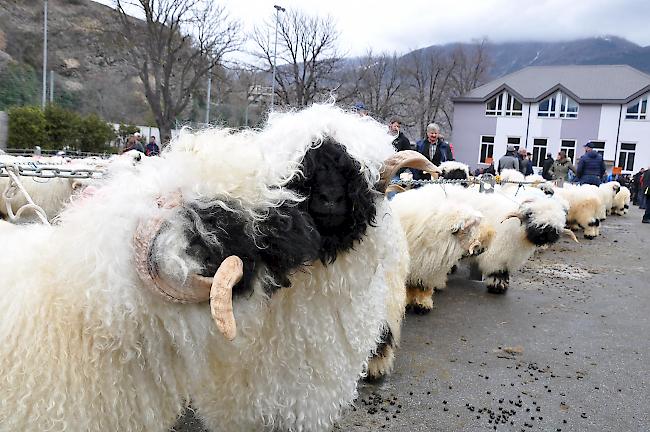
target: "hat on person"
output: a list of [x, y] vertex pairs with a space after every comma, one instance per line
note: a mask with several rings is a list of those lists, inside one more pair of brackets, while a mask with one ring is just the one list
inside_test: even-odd
[[356, 104], [355, 102], [354, 109], [355, 109], [359, 111], [365, 111], [366, 109], [366, 107], [364, 103], [362, 102], [357, 102]]
[[507, 151], [516, 151], [516, 149], [514, 145], [510, 144], [508, 145], [507, 146]]
[[594, 148], [594, 144], [591, 142], [587, 142], [584, 146], [584, 147], [588, 147], [592, 149]]

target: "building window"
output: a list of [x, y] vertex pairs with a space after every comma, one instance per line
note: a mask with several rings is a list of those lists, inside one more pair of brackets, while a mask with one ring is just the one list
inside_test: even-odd
[[633, 172], [634, 168], [635, 150], [636, 144], [632, 143], [621, 143], [621, 148], [619, 154], [619, 161], [618, 166], [622, 168], [623, 171]]
[[493, 136], [481, 136], [481, 141], [480, 156], [479, 163], [490, 164], [486, 161], [489, 159], [493, 160], [494, 141], [495, 137]]
[[642, 120], [647, 120], [648, 102], [648, 94], [638, 99], [631, 104], [627, 108], [626, 115], [625, 119]]
[[542, 167], [544, 160], [546, 156], [547, 144], [547, 139], [539, 138], [535, 138], [533, 144], [533, 166], [538, 167]]
[[574, 162], [575, 158], [576, 140], [562, 140], [561, 142], [561, 146], [560, 151], [564, 151], [566, 155], [567, 158], [571, 160], [571, 162]]
[[486, 116], [522, 116], [523, 109], [522, 107], [522, 103], [515, 98], [506, 91], [505, 91], [489, 100], [486, 105]]
[[538, 108], [538, 117], [567, 118], [577, 118], [579, 106], [576, 101], [575, 101], [562, 92], [558, 92], [539, 103]]
[[591, 141], [591, 142], [594, 146], [593, 150], [598, 152], [599, 153], [604, 157], [605, 141]]
[[509, 145], [513, 145], [518, 150], [520, 146], [521, 138], [519, 137], [508, 137], [507, 140], [507, 144]]

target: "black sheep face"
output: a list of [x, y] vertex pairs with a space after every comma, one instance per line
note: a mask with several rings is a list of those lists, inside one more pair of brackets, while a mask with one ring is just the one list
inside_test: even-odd
[[539, 225], [532, 222], [530, 213], [525, 213], [522, 221], [525, 225], [527, 238], [529, 241], [537, 246], [541, 246], [555, 243], [559, 240], [561, 233], [559, 229], [550, 225]]
[[351, 249], [356, 241], [360, 241], [365, 234], [368, 226], [373, 224], [376, 216], [375, 193], [368, 185], [359, 163], [348, 154], [343, 146], [328, 138], [323, 141], [321, 145], [308, 151], [302, 161], [302, 175], [297, 175], [287, 186], [306, 198], [300, 208], [310, 217], [321, 238], [321, 245], [319, 257], [323, 262], [333, 262], [338, 253]]
[[[441, 177], [447, 180], [467, 180], [468, 176], [466, 172], [459, 168], [455, 168], [448, 171], [443, 172]], [[460, 182], [462, 186], [468, 188], [469, 184], [465, 182]]]
[[185, 252], [190, 258], [202, 266], [201, 276], [211, 277], [226, 257], [236, 255], [242, 259], [244, 273], [242, 279], [233, 289], [233, 295], [250, 294], [253, 280], [263, 268], [270, 279], [266, 280], [265, 289], [270, 294], [278, 288], [290, 286], [289, 276], [301, 267], [319, 258], [321, 239], [318, 231], [314, 229], [313, 222], [305, 213], [295, 206], [285, 205], [265, 211], [267, 217], [260, 221], [254, 222], [246, 216], [246, 212], [235, 202], [192, 202], [183, 207], [180, 215], [188, 245]]

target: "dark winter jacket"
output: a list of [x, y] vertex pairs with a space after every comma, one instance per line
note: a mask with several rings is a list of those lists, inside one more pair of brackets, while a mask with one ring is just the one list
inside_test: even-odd
[[544, 161], [542, 171], [542, 176], [545, 180], [549, 180], [549, 181], [554, 179], [553, 167], [555, 160], [551, 157], [547, 157]]
[[580, 159], [578, 163], [576, 175], [580, 179], [587, 176], [594, 176], [600, 179], [604, 176], [606, 169], [605, 164], [602, 157], [597, 151], [591, 151], [584, 154]]
[[650, 196], [650, 170], [645, 170], [642, 177], [642, 182], [643, 192], [644, 192], [646, 196]]
[[160, 153], [158, 145], [155, 143], [149, 142], [151, 143], [148, 143], [145, 149], [145, 154], [148, 156], [156, 156]]
[[[449, 143], [439, 138], [432, 148], [432, 145], [426, 137], [425, 139], [419, 140], [416, 145], [416, 150], [428, 159], [438, 167], [442, 162], [453, 161], [454, 159]], [[412, 169], [414, 180], [429, 180], [431, 175], [425, 174], [421, 171]]]
[[400, 131], [397, 136], [392, 142], [392, 144], [396, 151], [411, 150], [411, 146], [410, 142], [406, 136]]

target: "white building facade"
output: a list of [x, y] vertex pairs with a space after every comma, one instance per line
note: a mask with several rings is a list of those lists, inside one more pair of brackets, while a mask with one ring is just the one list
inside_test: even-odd
[[454, 100], [453, 141], [456, 159], [474, 167], [486, 167], [491, 159], [496, 163], [505, 152], [508, 144], [525, 148], [532, 153], [534, 166], [541, 167], [546, 154], [551, 154], [554, 158], [561, 149], [575, 162], [584, 152], [583, 144], [592, 141], [609, 166], [620, 166], [623, 173], [632, 173], [650, 165], [650, 115], [649, 111], [650, 76], [628, 66], [600, 66], [569, 66], [529, 67], [486, 84]]

